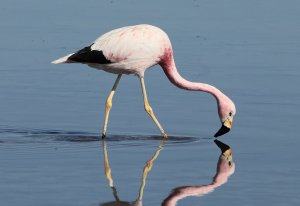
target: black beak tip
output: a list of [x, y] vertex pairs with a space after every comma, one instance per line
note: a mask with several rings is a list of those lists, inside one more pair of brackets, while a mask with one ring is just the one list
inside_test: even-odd
[[218, 140], [214, 140], [215, 143], [221, 150], [223, 154], [225, 152], [229, 149], [231, 148], [226, 144]]
[[222, 126], [219, 130], [214, 136], [215, 138], [216, 136], [216, 138], [229, 132], [230, 130], [231, 129], [223, 125]]

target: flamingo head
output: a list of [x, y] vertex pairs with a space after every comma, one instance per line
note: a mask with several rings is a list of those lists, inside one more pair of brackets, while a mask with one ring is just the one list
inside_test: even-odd
[[230, 130], [232, 126], [233, 119], [236, 113], [236, 110], [235, 105], [231, 99], [224, 95], [224, 97], [218, 101], [218, 111], [220, 120], [222, 124], [221, 128], [218, 131], [214, 136], [214, 137], [218, 137], [230, 131]]

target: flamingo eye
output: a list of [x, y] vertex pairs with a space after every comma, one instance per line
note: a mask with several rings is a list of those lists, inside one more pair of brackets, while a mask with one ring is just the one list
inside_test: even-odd
[[232, 116], [232, 112], [229, 112], [229, 116]]
[[232, 164], [230, 160], [228, 163], [231, 168], [231, 166]]

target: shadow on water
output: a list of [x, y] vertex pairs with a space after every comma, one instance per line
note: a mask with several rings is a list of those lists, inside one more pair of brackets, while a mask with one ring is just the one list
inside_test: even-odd
[[[217, 162], [217, 167], [215, 176], [212, 179], [212, 183], [208, 184], [188, 186], [181, 186], [174, 188], [168, 196], [162, 202], [161, 206], [175, 206], [179, 200], [192, 196], [201, 196], [206, 195], [227, 182], [229, 177], [234, 174], [235, 168], [235, 164], [232, 157], [232, 151], [230, 147], [222, 142], [218, 140], [214, 140], [215, 144], [221, 149], [221, 153]], [[147, 177], [154, 164], [154, 162], [158, 157], [160, 153], [163, 149], [165, 145], [168, 140], [162, 140], [152, 156], [146, 163], [143, 170], [141, 181], [136, 200], [131, 201], [125, 201], [121, 200], [118, 194], [117, 189], [114, 184], [112, 173], [109, 162], [106, 140], [104, 138], [102, 141], [104, 162], [105, 174], [109, 187], [111, 188], [114, 199], [110, 202], [100, 203], [99, 206], [143, 206], [143, 200], [144, 190], [146, 183]]]
[[[99, 141], [102, 139], [100, 135], [96, 133], [80, 132], [74, 131], [52, 130], [35, 130], [17, 129], [8, 128], [4, 129], [0, 129], [0, 144], [9, 143], [18, 143], [22, 144], [31, 143], [59, 142], [60, 141], [64, 142], [85, 143]], [[158, 135], [133, 135], [126, 134], [122, 135], [109, 135], [105, 138], [107, 142], [116, 142], [113, 144], [118, 144], [126, 146], [135, 146], [151, 144], [155, 144], [159, 141], [162, 140], [162, 136]], [[189, 143], [208, 139], [212, 138], [204, 137], [176, 136], [168, 136], [168, 144]]]

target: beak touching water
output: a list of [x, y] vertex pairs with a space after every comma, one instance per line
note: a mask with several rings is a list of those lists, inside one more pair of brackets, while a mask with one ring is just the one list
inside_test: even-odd
[[229, 118], [225, 120], [222, 125], [218, 132], [214, 135], [214, 137], [218, 137], [225, 134], [229, 132], [232, 126], [232, 119], [229, 119]]

